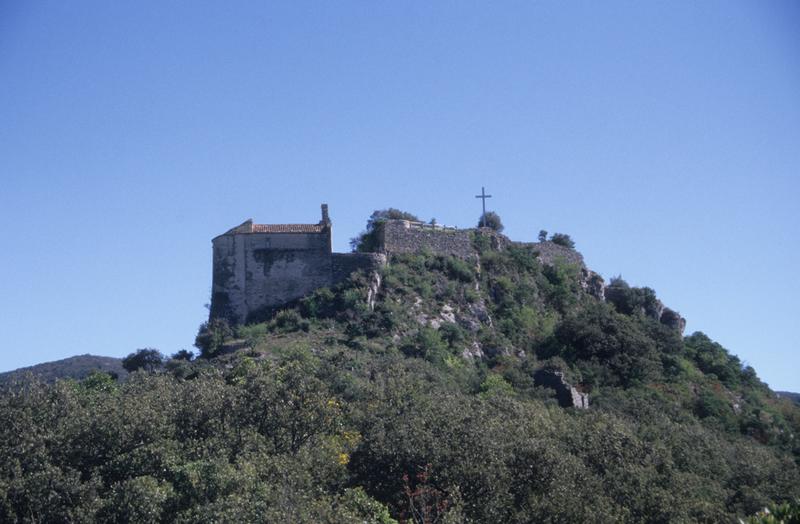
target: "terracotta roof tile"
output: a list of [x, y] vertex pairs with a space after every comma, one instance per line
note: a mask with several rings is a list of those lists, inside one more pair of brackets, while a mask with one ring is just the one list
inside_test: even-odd
[[251, 232], [254, 233], [320, 233], [324, 231], [324, 226], [320, 224], [253, 224]]
[[254, 224], [251, 218], [220, 236], [227, 235], [247, 234], [256, 233], [324, 233], [330, 225], [322, 223], [316, 224]]

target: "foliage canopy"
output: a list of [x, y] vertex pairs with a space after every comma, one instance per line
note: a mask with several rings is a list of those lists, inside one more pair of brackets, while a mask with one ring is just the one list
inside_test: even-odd
[[[382, 288], [372, 309], [365, 300], [371, 277], [359, 273], [331, 289], [321, 289], [262, 323], [233, 327], [220, 322], [202, 326], [196, 342], [204, 359], [170, 361], [165, 367], [135, 374], [122, 384], [101, 373], [48, 385], [28, 380], [0, 394], [0, 522], [363, 522], [387, 524], [437, 519], [441, 522], [731, 522], [771, 506], [774, 512], [793, 510], [787, 503], [800, 495], [800, 408], [776, 396], [741, 361], [701, 332], [686, 337], [658, 321], [656, 292], [613, 279], [605, 303], [585, 292], [580, 268], [564, 263], [541, 265], [532, 246], [512, 246], [499, 252], [482, 243], [479, 264], [432, 254], [395, 255], [381, 271]], [[558, 370], [592, 398], [589, 411], [560, 408], [552, 392], [535, 383], [534, 374], [543, 367]]]

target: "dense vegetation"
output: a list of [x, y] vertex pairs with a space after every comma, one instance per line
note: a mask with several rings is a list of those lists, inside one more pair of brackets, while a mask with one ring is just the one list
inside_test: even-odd
[[489, 228], [493, 230], [501, 233], [504, 229], [500, 216], [494, 212], [490, 211], [481, 215], [478, 222], [477, 227], [482, 228]]
[[[357, 274], [336, 289], [322, 289], [263, 323], [232, 327], [218, 321], [205, 326], [197, 338], [202, 358], [182, 355], [149, 372], [150, 359], [123, 384], [103, 374], [54, 384], [26, 383], [0, 397], [0, 521], [7, 522], [533, 522], [731, 522], [800, 496], [799, 449], [800, 409], [788, 400], [777, 398], [748, 367], [700, 332], [685, 337], [654, 319], [655, 291], [614, 280], [607, 302], [585, 293], [580, 269], [566, 264], [540, 265], [532, 248], [513, 247], [498, 253], [479, 235], [480, 264], [429, 254], [394, 256], [382, 272], [382, 288], [373, 309], [366, 301], [369, 276]], [[559, 408], [551, 392], [534, 384], [533, 372], [546, 366], [558, 369], [591, 396], [591, 410]]]

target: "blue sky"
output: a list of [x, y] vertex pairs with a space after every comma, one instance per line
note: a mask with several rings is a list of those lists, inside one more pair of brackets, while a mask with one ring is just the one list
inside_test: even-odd
[[630, 284], [653, 287], [665, 303], [688, 318], [688, 332], [701, 329], [751, 365], [773, 388], [800, 391], [797, 322], [800, 294], [797, 202], [800, 197], [800, 5], [796, 2], [186, 2], [22, 1], [0, 1], [0, 275], [0, 331], [4, 338], [0, 371], [86, 352], [120, 357], [140, 347], [156, 347], [167, 353], [191, 347], [196, 330], [207, 314], [211, 274], [211, 238], [250, 217], [259, 222], [316, 222], [321, 201], [330, 204], [335, 247], [342, 252], [374, 208], [399, 207], [446, 224], [468, 227], [477, 222], [481, 202], [472, 197], [485, 185], [512, 239], [533, 240], [540, 229], [571, 234], [590, 266], [607, 278], [621, 274]]

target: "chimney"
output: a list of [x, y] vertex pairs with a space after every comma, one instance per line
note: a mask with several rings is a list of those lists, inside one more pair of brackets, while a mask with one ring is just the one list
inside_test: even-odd
[[330, 224], [330, 220], [328, 210], [328, 205], [324, 203], [322, 204], [321, 205], [321, 209], [322, 217], [321, 224], [331, 225]]

